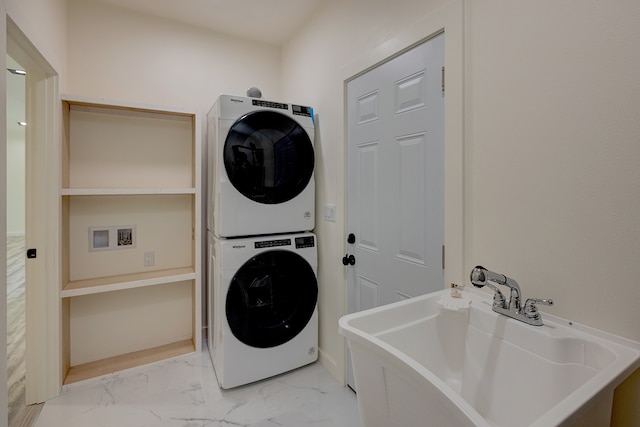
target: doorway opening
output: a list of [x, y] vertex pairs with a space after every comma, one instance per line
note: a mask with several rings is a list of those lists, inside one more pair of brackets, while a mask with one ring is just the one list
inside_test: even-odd
[[[356, 261], [348, 270], [348, 313], [360, 311], [438, 290], [444, 287], [444, 264], [442, 255], [444, 246], [444, 90], [444, 34], [440, 33], [349, 81], [347, 85], [348, 173], [348, 193], [347, 228], [354, 238], [352, 253]], [[350, 363], [348, 369], [348, 386], [356, 389]]]
[[31, 418], [39, 412], [39, 407], [30, 407], [26, 406], [25, 363], [26, 355], [25, 348], [26, 336], [25, 305], [25, 193], [26, 165], [25, 161], [26, 143], [25, 131], [26, 127], [26, 69], [7, 54], [6, 88], [7, 156], [7, 198], [6, 202], [7, 210], [7, 367], [8, 411], [9, 425], [18, 425]]

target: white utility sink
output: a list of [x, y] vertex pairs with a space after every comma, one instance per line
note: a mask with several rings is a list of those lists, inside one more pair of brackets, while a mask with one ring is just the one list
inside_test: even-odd
[[536, 426], [541, 427], [578, 425], [587, 419], [590, 425], [609, 425], [613, 389], [640, 366], [640, 344], [543, 313], [544, 326], [532, 326], [493, 312], [489, 294], [466, 288], [459, 298], [451, 298], [449, 289], [341, 317], [339, 331], [347, 338], [352, 358], [360, 411], [364, 426]]

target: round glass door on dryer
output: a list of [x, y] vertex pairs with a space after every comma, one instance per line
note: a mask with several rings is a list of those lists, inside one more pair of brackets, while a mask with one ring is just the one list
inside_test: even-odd
[[313, 111], [310, 107], [223, 95], [218, 100], [208, 115], [208, 131], [210, 136], [209, 155], [210, 188], [209, 199], [210, 228], [220, 237], [232, 237], [306, 231], [311, 231], [315, 227], [314, 212], [315, 185], [314, 180], [314, 132]]
[[210, 346], [215, 370], [221, 387], [229, 388], [267, 378], [313, 362], [317, 359], [318, 322], [317, 317], [317, 255], [314, 235], [310, 233], [264, 237], [231, 239], [215, 238], [215, 251], [214, 270], [222, 274], [214, 276], [213, 316], [209, 328], [213, 331]]

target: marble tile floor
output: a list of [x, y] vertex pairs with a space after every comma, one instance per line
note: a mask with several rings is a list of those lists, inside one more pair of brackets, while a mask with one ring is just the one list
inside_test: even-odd
[[41, 404], [27, 406], [25, 402], [25, 278], [25, 239], [23, 235], [18, 236], [7, 236], [7, 371], [8, 411], [8, 427], [30, 427], [41, 409]]
[[8, 404], [10, 425], [15, 424], [18, 414], [25, 405], [25, 314], [25, 285], [24, 236], [7, 236], [7, 370], [9, 405]]
[[124, 426], [201, 427], [243, 426], [262, 427], [279, 426], [292, 427], [314, 426], [323, 427], [359, 427], [360, 423], [355, 393], [337, 382], [319, 362], [281, 375], [252, 384], [228, 390], [221, 390], [218, 386], [208, 351], [205, 347], [202, 352], [128, 370], [98, 378], [64, 386], [59, 396], [46, 402], [35, 424], [36, 427], [120, 427]]

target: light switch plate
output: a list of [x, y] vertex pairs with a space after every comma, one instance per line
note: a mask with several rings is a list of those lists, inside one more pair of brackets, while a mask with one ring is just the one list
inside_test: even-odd
[[323, 216], [326, 221], [335, 222], [336, 220], [336, 205], [332, 204], [326, 204], [324, 207], [324, 212]]

